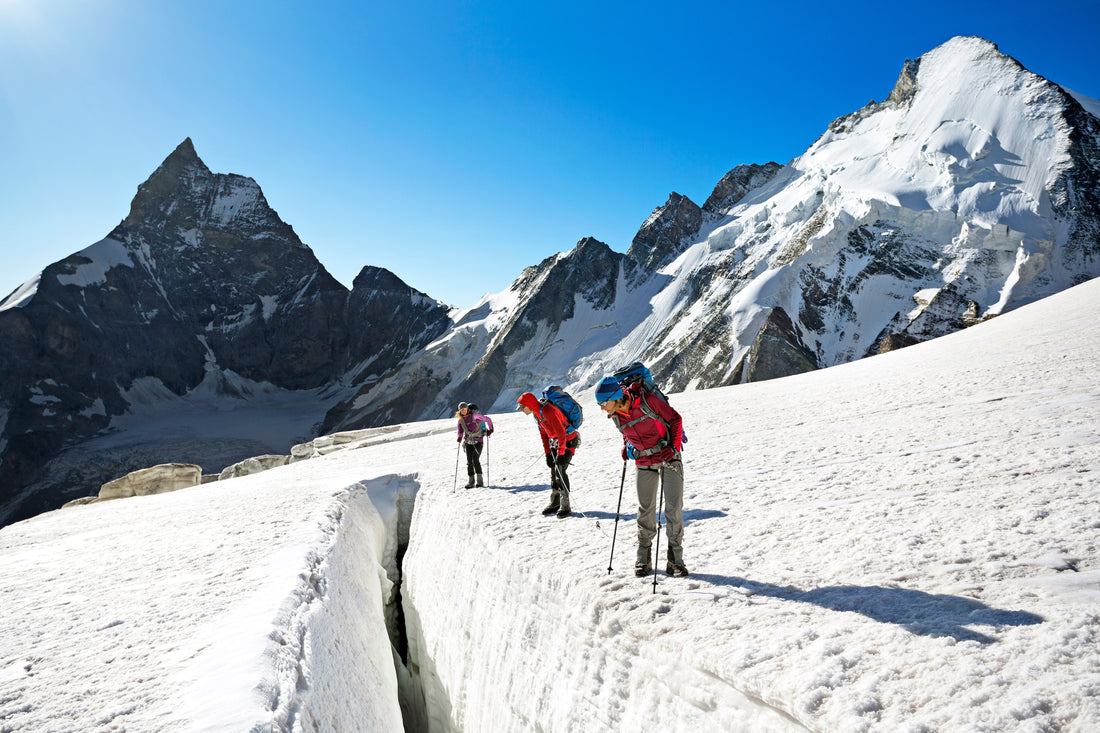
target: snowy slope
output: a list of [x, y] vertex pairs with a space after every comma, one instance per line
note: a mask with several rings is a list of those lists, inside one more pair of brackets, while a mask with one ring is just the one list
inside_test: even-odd
[[[439, 417], [459, 398], [505, 410], [531, 384], [560, 383], [575, 391], [589, 390], [605, 372], [641, 357], [676, 390], [704, 389], [850, 362], [879, 352], [891, 337], [909, 344], [938, 337], [1100, 275], [1100, 200], [1096, 199], [1100, 132], [1096, 101], [1070, 92], [1031, 72], [985, 39], [958, 37], [907, 63], [889, 97], [838, 119], [798, 159], [751, 179], [751, 187], [720, 210], [696, 211], [697, 230], [685, 232], [679, 212], [694, 205], [676, 193], [644, 223], [630, 251], [613, 266], [612, 298], [606, 297], [601, 280], [580, 277], [569, 308], [533, 309], [529, 304], [607, 254], [586, 241], [519, 278], [509, 290], [460, 315], [454, 327], [375, 388], [361, 394], [349, 416], [382, 415], [401, 385], [432, 374], [438, 397], [417, 415], [425, 419]], [[747, 357], [778, 310], [792, 325], [786, 343], [803, 358], [755, 375]], [[659, 257], [639, 243], [661, 240]], [[675, 229], [677, 242], [663, 235]]]
[[[1100, 727], [1100, 522], [1099, 279], [941, 339], [835, 368], [778, 380], [673, 396], [688, 428], [685, 555], [692, 577], [637, 580], [631, 572], [635, 530], [629, 481], [617, 527], [614, 520], [621, 473], [617, 435], [591, 404], [574, 470], [574, 518], [543, 518], [547, 479], [533, 422], [518, 413], [499, 414], [486, 463], [492, 489], [455, 490], [456, 443], [450, 419], [367, 433], [341, 450], [264, 473], [170, 493], [56, 511], [0, 530], [0, 590], [8, 619], [0, 630], [0, 726], [4, 730], [397, 730], [398, 696], [412, 719], [435, 730], [540, 730], [1091, 731]], [[385, 623], [405, 531], [409, 533], [402, 586], [410, 665], [394, 671]], [[411, 530], [402, 528], [414, 492]]]
[[[1096, 647], [1100, 605], [1097, 529], [1100, 393], [1097, 389], [1097, 328], [1090, 313], [1100, 293], [1095, 282], [941, 340], [841, 367], [781, 380], [675, 396], [688, 427], [685, 557], [695, 575], [685, 581], [661, 579], [657, 593], [631, 577], [632, 524], [620, 523], [614, 572], [606, 571], [620, 471], [610, 426], [589, 424], [575, 470], [574, 502], [589, 518], [559, 522], [534, 515], [545, 500], [543, 468], [501, 478], [506, 489], [452, 502], [420, 500], [406, 567], [407, 596], [419, 611], [422, 653], [434, 660], [428, 685], [459, 730], [525, 730], [536, 720], [548, 730], [622, 729], [791, 730], [791, 717], [811, 730], [1091, 730], [1100, 724], [1100, 679]], [[470, 639], [456, 649], [453, 627]], [[623, 514], [632, 514], [628, 487]]]
[[[976, 317], [999, 313], [1070, 286], [1088, 265], [1067, 240], [1069, 212], [1055, 210], [1051, 192], [1073, 165], [1071, 131], [1065, 117], [1066, 97], [1057, 86], [1031, 73], [982, 38], [955, 38], [907, 65], [891, 97], [835, 121], [811, 147], [765, 186], [751, 192], [664, 271], [673, 278], [661, 300], [677, 302], [653, 312], [655, 322], [680, 322], [651, 353], [651, 361], [686, 349], [722, 316], [733, 343], [725, 364], [730, 379], [768, 311], [779, 306], [794, 319], [803, 343], [815, 353], [819, 367], [845, 363], [873, 352], [884, 333], [905, 331], [921, 340], [953, 330], [929, 306], [942, 291], [957, 319], [972, 300]], [[684, 297], [700, 271], [719, 274], [694, 303]], [[706, 384], [713, 376], [699, 369], [683, 385]]]

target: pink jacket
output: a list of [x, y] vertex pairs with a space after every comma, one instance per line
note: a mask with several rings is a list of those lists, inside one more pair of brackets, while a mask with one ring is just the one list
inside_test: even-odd
[[466, 442], [473, 443], [479, 443], [483, 442], [485, 433], [481, 432], [479, 423], [484, 422], [486, 426], [486, 433], [493, 430], [493, 424], [490, 418], [479, 413], [469, 413], [464, 417], [458, 417], [458, 440], [462, 441], [465, 436]]

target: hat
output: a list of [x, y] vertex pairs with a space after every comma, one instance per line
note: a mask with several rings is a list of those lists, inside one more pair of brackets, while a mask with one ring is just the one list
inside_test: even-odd
[[524, 392], [517, 400], [517, 405], [516, 409], [519, 410], [525, 407], [537, 412], [539, 407], [539, 402], [537, 397], [531, 392]]
[[469, 407], [469, 404], [465, 402], [460, 402], [457, 409], [460, 411]]
[[614, 377], [608, 376], [601, 380], [596, 387], [595, 394], [596, 401], [600, 403], [621, 399], [623, 396], [622, 388]]

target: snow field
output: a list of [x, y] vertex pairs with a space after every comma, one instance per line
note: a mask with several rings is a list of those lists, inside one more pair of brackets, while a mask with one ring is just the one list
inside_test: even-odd
[[179, 492], [66, 509], [6, 527], [0, 533], [0, 589], [7, 617], [0, 639], [0, 731], [145, 731], [308, 730], [401, 729], [398, 687], [382, 604], [391, 600], [395, 544], [400, 533], [397, 505], [410, 502], [416, 486], [409, 478], [373, 477], [358, 464], [339, 466], [320, 458], [281, 471], [219, 482]]
[[[622, 730], [634, 728], [684, 730], [1091, 730], [1100, 724], [1100, 664], [1095, 648], [1100, 610], [1100, 571], [1097, 567], [1100, 390], [1096, 385], [1097, 328], [1087, 303], [1100, 296], [1100, 285], [1092, 282], [953, 336], [814, 374], [672, 397], [686, 419], [685, 557], [692, 577], [642, 582], [632, 576], [635, 508], [628, 474], [612, 575], [607, 568], [621, 468], [617, 434], [590, 408], [573, 468], [574, 508], [586, 515], [562, 520], [538, 515], [548, 495], [541, 461], [517, 478], [499, 470], [493, 489], [450, 494], [425, 483], [414, 518], [414, 536], [406, 563], [407, 597], [419, 612], [418, 652], [434, 661], [426, 687], [447, 704], [449, 721], [437, 721], [439, 730]], [[498, 416], [491, 449], [525, 466], [538, 449], [534, 424], [519, 416]], [[444, 561], [436, 541], [445, 526]]]

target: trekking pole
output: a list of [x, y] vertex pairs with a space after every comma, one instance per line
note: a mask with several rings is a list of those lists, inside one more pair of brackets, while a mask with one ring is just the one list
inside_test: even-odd
[[621, 509], [621, 503], [624, 484], [625, 486], [625, 477], [627, 466], [627, 462], [624, 458], [622, 478], [616, 513], [611, 549], [611, 555], [609, 558], [608, 574], [610, 575], [612, 571], [612, 563], [614, 552], [617, 533], [617, 526]]
[[565, 497], [571, 501], [571, 494], [563, 476], [560, 466], [555, 462], [553, 469], [557, 476], [558, 482]]
[[456, 465], [455, 472], [454, 485], [452, 493], [455, 493], [457, 486], [457, 480], [459, 465], [459, 461], [461, 456], [462, 446], [461, 441], [458, 446], [458, 451], [456, 454]]
[[[560, 488], [566, 500], [569, 501], [572, 509], [573, 502], [570, 490], [565, 480], [565, 477], [559, 465], [555, 462], [554, 468]], [[583, 511], [578, 508], [574, 513], [587, 518]], [[597, 519], [597, 528], [599, 525]]]
[[659, 562], [659, 549], [661, 522], [661, 518], [663, 510], [663, 476], [664, 470], [662, 466], [659, 473], [660, 479], [660, 489], [656, 515], [656, 523], [657, 527], [656, 542], [654, 560], [654, 569], [653, 592], [655, 595], [657, 584], [657, 570]]
[[489, 477], [489, 453], [488, 449], [489, 441], [487, 436], [484, 440], [485, 456], [485, 468], [484, 481], [486, 486], [490, 486]]

